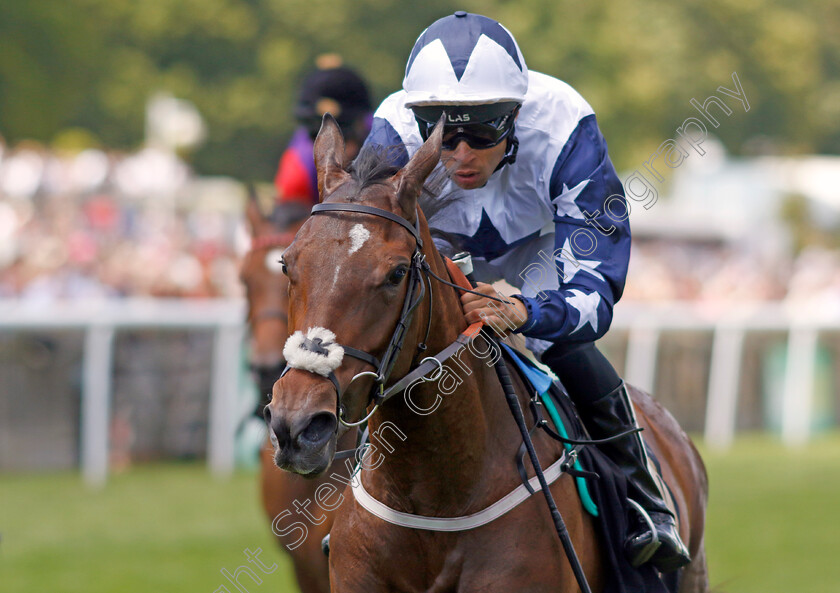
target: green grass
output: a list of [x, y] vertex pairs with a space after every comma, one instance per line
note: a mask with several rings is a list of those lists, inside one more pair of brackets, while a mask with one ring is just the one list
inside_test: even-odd
[[833, 435], [815, 440], [810, 446], [800, 449], [785, 449], [774, 439], [759, 436], [739, 440], [732, 451], [722, 453], [705, 450], [704, 454], [710, 478], [710, 498], [706, 543], [709, 557], [711, 582], [720, 591], [728, 593], [838, 593], [840, 587], [840, 436]]
[[211, 593], [224, 584], [231, 588], [220, 572], [223, 567], [231, 572], [247, 562], [244, 550], [263, 549], [260, 559], [269, 564], [278, 563], [280, 569], [265, 577], [261, 586], [253, 586], [250, 593], [295, 591], [288, 564], [279, 554], [259, 506], [256, 475], [242, 474], [229, 481], [213, 481], [203, 466], [171, 464], [140, 467], [112, 477], [104, 491], [87, 490], [76, 474], [35, 476], [0, 476], [0, 590], [4, 593], [148, 593], [153, 592]]
[[[262, 585], [248, 586], [250, 593], [282, 593], [295, 590], [288, 564], [278, 552], [259, 507], [256, 475], [240, 474], [230, 481], [213, 481], [201, 465], [166, 464], [140, 467], [112, 477], [105, 489], [95, 492], [84, 487], [77, 474], [0, 476], [0, 592], [5, 593], [146, 593], [151, 592], [212, 593], [227, 583], [219, 570], [233, 571], [247, 562], [243, 550], [261, 548], [263, 561], [280, 565], [277, 571], [265, 577]], [[707, 539], [712, 584], [725, 593], [836, 593], [840, 587], [840, 534], [840, 435], [822, 438], [803, 450], [786, 450], [770, 437], [741, 438], [729, 452], [705, 451], [711, 486]]]

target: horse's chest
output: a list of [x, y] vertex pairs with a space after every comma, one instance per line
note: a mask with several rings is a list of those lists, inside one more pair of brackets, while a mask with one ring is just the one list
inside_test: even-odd
[[367, 533], [365, 549], [343, 550], [331, 558], [336, 575], [341, 574], [343, 583], [334, 590], [340, 592], [348, 591], [419, 593], [475, 593], [491, 591], [511, 591], [537, 593], [556, 591], [559, 578], [556, 563], [560, 550], [544, 527], [544, 519], [527, 511], [513, 513], [483, 528], [459, 533], [433, 533], [425, 531], [410, 531], [403, 528], [370, 523], [362, 516], [355, 516], [366, 527], [359, 530]]

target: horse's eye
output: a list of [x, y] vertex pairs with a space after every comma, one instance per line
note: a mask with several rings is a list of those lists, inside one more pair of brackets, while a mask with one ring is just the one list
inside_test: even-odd
[[393, 285], [397, 285], [404, 279], [407, 274], [408, 269], [406, 265], [401, 265], [394, 270], [391, 274], [388, 279], [389, 283]]

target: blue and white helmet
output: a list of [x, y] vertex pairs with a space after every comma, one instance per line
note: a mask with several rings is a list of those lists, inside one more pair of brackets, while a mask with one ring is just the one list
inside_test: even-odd
[[406, 107], [440, 105], [464, 105], [503, 102], [523, 103], [528, 87], [528, 70], [521, 52], [512, 34], [499, 23], [485, 16], [458, 11], [433, 23], [417, 39], [407, 63], [403, 87], [407, 94]]

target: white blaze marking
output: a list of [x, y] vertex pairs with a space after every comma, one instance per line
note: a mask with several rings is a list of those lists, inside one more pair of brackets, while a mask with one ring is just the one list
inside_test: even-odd
[[350, 235], [352, 243], [348, 254], [353, 254], [361, 248], [370, 236], [370, 232], [361, 224], [356, 224], [350, 231]]

